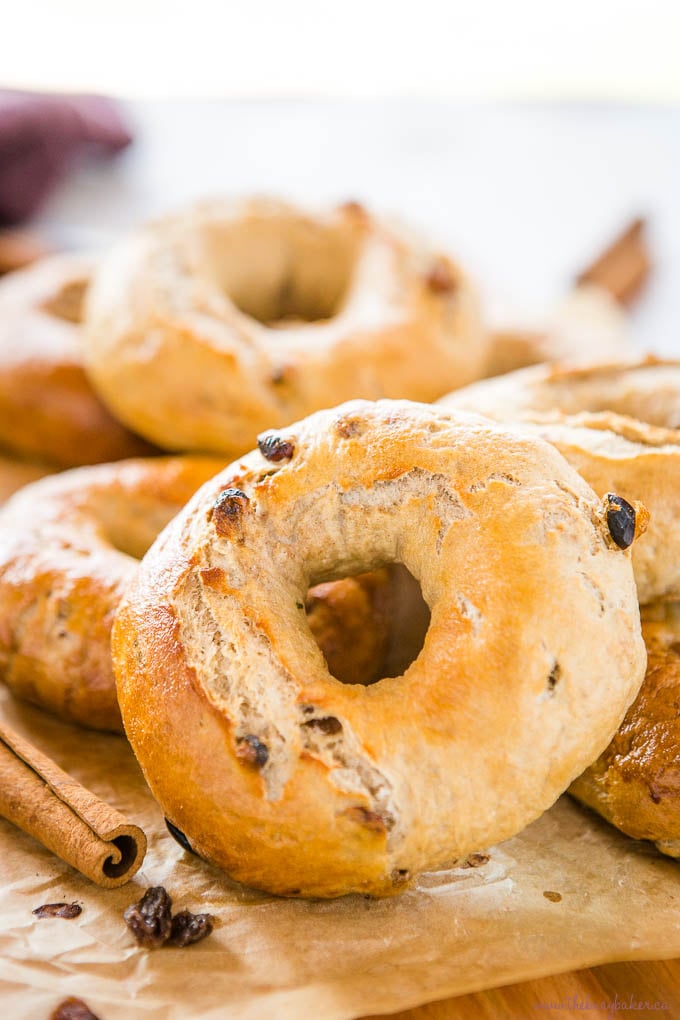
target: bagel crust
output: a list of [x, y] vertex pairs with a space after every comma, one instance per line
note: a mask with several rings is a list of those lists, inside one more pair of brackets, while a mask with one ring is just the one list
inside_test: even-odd
[[470, 386], [445, 396], [439, 403], [446, 408], [477, 412], [535, 434], [552, 443], [600, 497], [611, 491], [631, 502], [640, 500], [650, 513], [649, 525], [643, 540], [634, 546], [633, 562], [640, 604], [680, 599], [680, 473], [680, 432], [675, 426], [680, 423], [680, 362], [644, 358], [626, 362], [596, 365], [581, 369], [539, 366]]
[[70, 721], [101, 730], [121, 730], [110, 652], [110, 629], [125, 586], [137, 569], [137, 561], [162, 528], [204, 481], [218, 472], [225, 462], [205, 457], [139, 459], [76, 469], [32, 483], [13, 496], [0, 512], [0, 677], [14, 693]]
[[[332, 897], [355, 891], [387, 896], [405, 887], [412, 875], [508, 838], [545, 810], [607, 745], [642, 682], [646, 663], [630, 557], [612, 541], [602, 503], [550, 445], [477, 418], [404, 401], [352, 402], [261, 438], [260, 447], [205, 485], [148, 551], [116, 617], [112, 645], [120, 705], [128, 737], [162, 810], [198, 853], [246, 884], [282, 895]], [[341, 683], [330, 675], [303, 612], [308, 586], [400, 561], [419, 582], [432, 616], [422, 650], [405, 673], [367, 686]]]
[[100, 266], [88, 296], [86, 357], [90, 377], [106, 403], [123, 422], [167, 449], [207, 450], [236, 456], [253, 447], [258, 433], [352, 397], [403, 397], [429, 401], [482, 375], [488, 341], [481, 324], [477, 299], [463, 272], [446, 257], [428, 250], [394, 227], [377, 221], [354, 202], [318, 217], [277, 200], [254, 199], [247, 202], [207, 202], [142, 229], [120, 244]]
[[552, 365], [536, 365], [472, 384], [445, 397], [442, 402], [447, 406], [482, 414], [499, 421], [521, 420], [539, 413], [577, 414], [583, 412], [609, 412], [637, 419], [646, 424], [669, 429], [680, 429], [680, 361], [648, 356], [581, 366], [562, 363]]
[[653, 840], [660, 851], [674, 857], [680, 857], [680, 715], [677, 708], [680, 695], [680, 618], [675, 610], [662, 620], [646, 620], [643, 624], [643, 633], [648, 655], [647, 673], [639, 693], [626, 715], [612, 742], [600, 756], [571, 786], [569, 792], [579, 800], [600, 813], [608, 821], [633, 838]]
[[150, 445], [130, 432], [111, 415], [93, 391], [83, 368], [81, 346], [81, 324], [83, 296], [87, 288], [93, 265], [92, 259], [78, 255], [58, 255], [43, 259], [28, 268], [12, 273], [0, 281], [0, 448], [17, 457], [41, 462], [59, 468], [71, 467], [152, 453]]

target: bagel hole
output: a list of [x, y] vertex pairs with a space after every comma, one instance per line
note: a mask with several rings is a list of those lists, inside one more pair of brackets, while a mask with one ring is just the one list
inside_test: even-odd
[[421, 652], [430, 621], [430, 612], [417, 581], [403, 564], [393, 564], [378, 570], [316, 585], [309, 589], [304, 607], [312, 633], [323, 654], [330, 674], [343, 683], [367, 686], [387, 677], [401, 676]]
[[42, 306], [47, 313], [56, 318], [78, 325], [83, 321], [85, 295], [90, 281], [86, 279], [68, 281], [50, 298]]
[[216, 227], [205, 239], [207, 263], [220, 288], [242, 313], [269, 327], [282, 328], [332, 319], [340, 311], [351, 284], [356, 258], [357, 241], [354, 234], [345, 230], [319, 226], [307, 221], [283, 224], [277, 219], [260, 218], [221, 232]]

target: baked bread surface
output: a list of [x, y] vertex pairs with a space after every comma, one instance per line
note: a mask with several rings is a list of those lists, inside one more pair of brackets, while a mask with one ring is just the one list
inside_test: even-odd
[[[244, 457], [203, 487], [148, 551], [116, 617], [112, 644], [120, 705], [128, 736], [158, 803], [198, 853], [247, 884], [283, 895], [335, 896], [354, 891], [388, 895], [404, 887], [411, 875], [508, 838], [540, 814], [607, 745], [643, 680], [645, 655], [629, 553], [614, 546], [600, 499], [550, 445], [471, 416], [402, 401], [355, 401], [263, 437], [261, 449]], [[395, 563], [402, 562], [419, 581], [432, 617], [421, 652], [404, 673], [367, 686], [341, 683], [331, 676], [306, 621], [305, 600], [309, 586]]]

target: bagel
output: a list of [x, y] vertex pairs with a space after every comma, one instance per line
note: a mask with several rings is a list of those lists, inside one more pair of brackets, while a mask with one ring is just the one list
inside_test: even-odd
[[87, 368], [94, 385], [118, 418], [164, 448], [212, 451], [235, 456], [253, 447], [258, 433], [351, 397], [407, 397], [428, 401], [481, 375], [488, 341], [480, 323], [477, 299], [461, 270], [443, 255], [426, 250], [392, 226], [377, 221], [354, 202], [319, 217], [278, 201], [258, 199], [246, 202], [207, 202], [144, 228], [120, 243], [98, 268], [87, 299]]
[[151, 452], [150, 446], [118, 423], [95, 395], [84, 372], [80, 347], [82, 303], [92, 269], [92, 260], [84, 256], [61, 255], [43, 259], [24, 269], [9, 274], [0, 281], [0, 448], [11, 456], [42, 462], [60, 468], [123, 458]]
[[[521, 427], [552, 443], [600, 496], [612, 490], [629, 501], [640, 500], [651, 514], [645, 539], [634, 548], [633, 561], [640, 604], [680, 599], [680, 557], [671, 550], [680, 549], [680, 433], [673, 424], [680, 421], [680, 362], [644, 358], [624, 363], [591, 366], [583, 369], [539, 366], [466, 388], [442, 398], [441, 405], [451, 409], [476, 410], [501, 422], [517, 421]], [[621, 414], [602, 412], [608, 406]], [[596, 413], [582, 412], [586, 406]]]
[[[203, 456], [118, 462], [67, 471], [39, 485], [30, 485], [0, 513], [0, 676], [16, 694], [69, 721], [97, 729], [121, 731], [110, 656], [110, 631], [114, 612], [145, 548], [200, 484], [224, 467], [224, 461]], [[306, 602], [309, 625], [334, 676], [343, 681], [369, 683], [414, 657], [427, 623], [407, 572], [385, 569], [310, 589]], [[0, 465], [0, 497], [31, 480], [32, 465]]]
[[162, 528], [202, 483], [224, 466], [224, 461], [191, 457], [139, 459], [76, 469], [36, 481], [13, 496], [0, 512], [0, 677], [16, 695], [51, 711], [66, 720], [103, 730], [121, 730], [111, 663], [110, 632], [114, 614], [125, 587], [137, 568], [137, 560]]
[[680, 429], [680, 362], [648, 355], [626, 360], [580, 366], [565, 364], [531, 366], [505, 375], [472, 384], [446, 396], [443, 401], [446, 406], [478, 413], [499, 421], [520, 421], [537, 413], [577, 414], [583, 412], [610, 412], [637, 419], [644, 423], [668, 429]]
[[[381, 895], [398, 892], [414, 874], [511, 836], [543, 812], [608, 743], [643, 680], [645, 656], [630, 558], [611, 538], [611, 510], [549, 444], [477, 418], [418, 403], [354, 401], [260, 438], [259, 448], [205, 484], [147, 553], [115, 618], [112, 645], [119, 701], [128, 738], [161, 809], [199, 854], [248, 885], [282, 895], [332, 897], [355, 891]], [[308, 586], [400, 561], [419, 581], [432, 617], [422, 650], [404, 674], [364, 687], [332, 679], [303, 614]]]
[[627, 713], [613, 740], [603, 753], [571, 786], [569, 792], [580, 801], [599, 812], [605, 819], [631, 837], [654, 841], [661, 852], [673, 857], [680, 857], [680, 715], [678, 711], [680, 696], [680, 615], [675, 607], [664, 619], [643, 621], [643, 632], [648, 658], [647, 672], [639, 693]]

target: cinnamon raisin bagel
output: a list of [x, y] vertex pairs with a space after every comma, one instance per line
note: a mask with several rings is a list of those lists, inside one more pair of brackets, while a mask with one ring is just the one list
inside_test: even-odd
[[488, 343], [480, 322], [477, 300], [463, 272], [444, 255], [427, 250], [353, 202], [317, 216], [280, 201], [256, 199], [242, 202], [218, 201], [199, 205], [143, 228], [119, 245], [97, 270], [87, 301], [87, 367], [94, 385], [118, 418], [164, 448], [202, 450], [237, 455], [253, 447], [258, 433], [350, 397], [406, 397], [428, 401], [481, 375]]
[[[680, 362], [644, 358], [620, 363], [579, 369], [539, 366], [457, 391], [439, 401], [444, 407], [469, 410], [474, 407], [494, 420], [519, 423], [520, 427], [552, 443], [600, 496], [613, 491], [630, 502], [640, 499], [651, 514], [646, 538], [634, 547], [633, 560], [640, 604], [680, 598], [680, 558], [672, 551], [680, 548], [680, 432], [674, 426], [680, 419]], [[560, 413], [577, 411], [586, 405], [596, 413]], [[598, 410], [608, 407], [623, 413], [616, 414]]]
[[0, 281], [0, 448], [11, 455], [60, 467], [67, 467], [118, 459], [151, 452], [150, 446], [118, 423], [96, 396], [82, 368], [81, 333], [82, 302], [94, 263], [90, 258], [72, 255], [58, 255], [40, 260], [28, 268], [9, 274]]
[[571, 785], [569, 792], [579, 800], [597, 811], [608, 821], [633, 838], [653, 840], [661, 852], [680, 858], [680, 674], [680, 613], [676, 605], [659, 619], [644, 620], [643, 632], [648, 658], [647, 672], [641, 688], [611, 743], [595, 762]]
[[64, 718], [97, 729], [120, 730], [121, 726], [111, 666], [110, 633], [113, 617], [125, 585], [137, 569], [137, 561], [159, 532], [202, 483], [224, 466], [224, 461], [192, 457], [140, 459], [77, 469], [37, 481], [18, 492], [0, 512], [0, 678], [18, 695]]
[[644, 423], [670, 429], [680, 429], [680, 362], [648, 355], [629, 359], [579, 366], [567, 364], [537, 365], [473, 384], [448, 395], [443, 401], [448, 406], [483, 414], [493, 419], [506, 422], [534, 416], [537, 412], [567, 414], [608, 411], [637, 419]]
[[[608, 743], [641, 684], [646, 663], [630, 557], [611, 537], [612, 511], [549, 444], [480, 419], [425, 405], [387, 401], [355, 401], [262, 436], [257, 449], [205, 485], [147, 552], [116, 616], [112, 644], [120, 705], [127, 734], [161, 809], [198, 853], [249, 885], [282, 895], [331, 897], [354, 891], [385, 895], [401, 889], [412, 874], [509, 837], [546, 809]], [[333, 679], [305, 619], [304, 598], [310, 585], [401, 562], [419, 582], [432, 616], [421, 653], [404, 673], [364, 687]]]

